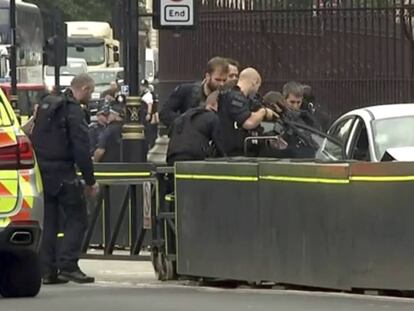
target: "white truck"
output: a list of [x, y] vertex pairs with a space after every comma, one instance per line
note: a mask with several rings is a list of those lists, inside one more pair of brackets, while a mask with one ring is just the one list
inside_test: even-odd
[[158, 77], [158, 49], [150, 48], [146, 48], [145, 67], [145, 77], [148, 81], [151, 84], [155, 82]]
[[[59, 68], [60, 74], [60, 86], [62, 90], [70, 86], [72, 80], [77, 74], [87, 73], [87, 64], [85, 60], [80, 58], [67, 58], [67, 65]], [[44, 82], [46, 87], [48, 91], [52, 91], [55, 86], [55, 67], [49, 66], [44, 66]]]
[[88, 70], [90, 69], [112, 67], [119, 67], [119, 42], [113, 38], [113, 31], [109, 23], [105, 22], [99, 22], [82, 21], [78, 22], [66, 22], [67, 28], [68, 51], [67, 56], [74, 58], [84, 58], [88, 65]]

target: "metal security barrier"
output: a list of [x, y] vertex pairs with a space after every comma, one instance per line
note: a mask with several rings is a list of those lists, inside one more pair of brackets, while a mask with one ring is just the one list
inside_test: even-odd
[[[158, 192], [158, 183], [154, 173], [154, 166], [150, 164], [139, 164], [118, 163], [114, 164], [95, 164], [95, 176], [100, 186], [100, 191], [97, 199], [89, 203], [89, 227], [85, 237], [82, 249], [83, 253], [82, 258], [137, 260], [150, 260], [150, 255], [141, 255], [145, 239], [149, 242], [145, 245], [150, 246], [152, 238], [149, 234], [154, 224], [157, 201], [155, 199]], [[88, 252], [91, 243], [97, 244], [103, 248], [102, 252]], [[114, 253], [120, 243], [122, 251]], [[94, 234], [97, 241], [92, 242]], [[121, 240], [122, 232], [126, 233]], [[97, 226], [100, 222], [101, 226]]]
[[176, 268], [178, 275], [257, 282], [267, 281], [282, 284], [290, 284], [335, 289], [350, 290], [355, 289], [414, 290], [414, 241], [413, 210], [414, 163], [344, 163], [330, 164], [258, 160], [176, 163], [175, 179], [176, 187], [175, 192], [177, 240]]
[[155, 216], [152, 247], [152, 261], [156, 275], [159, 280], [172, 280], [176, 278], [176, 242], [175, 205], [174, 182], [174, 167], [158, 167], [156, 170], [156, 174], [159, 186], [157, 211]]

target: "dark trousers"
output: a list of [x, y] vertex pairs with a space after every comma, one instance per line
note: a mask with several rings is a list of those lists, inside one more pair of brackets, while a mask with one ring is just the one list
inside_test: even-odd
[[[78, 269], [78, 262], [82, 244], [87, 227], [87, 212], [85, 200], [82, 187], [78, 181], [72, 182], [64, 182], [59, 190], [56, 194], [49, 194], [45, 186], [45, 206], [42, 244], [40, 253], [43, 273], [55, 273], [59, 270], [70, 271], [74, 271]], [[63, 233], [65, 236], [57, 238], [58, 233]]]
[[149, 147], [150, 150], [155, 144], [158, 134], [158, 124], [153, 124], [146, 122], [145, 124], [144, 131], [146, 140]]

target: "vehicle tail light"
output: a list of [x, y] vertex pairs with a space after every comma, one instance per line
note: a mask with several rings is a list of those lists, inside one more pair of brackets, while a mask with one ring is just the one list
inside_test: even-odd
[[30, 140], [25, 136], [17, 136], [17, 143], [13, 145], [2, 147], [0, 147], [0, 169], [30, 169], [34, 167], [34, 156], [33, 151]]
[[18, 147], [19, 163], [19, 169], [28, 169], [33, 168], [35, 163], [32, 145], [28, 137], [27, 137], [23, 135], [21, 136], [17, 136]]

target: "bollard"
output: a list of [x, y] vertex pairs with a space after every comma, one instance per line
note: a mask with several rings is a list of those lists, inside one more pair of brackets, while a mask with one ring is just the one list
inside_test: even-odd
[[139, 163], [146, 162], [147, 146], [145, 138], [144, 130], [144, 126], [141, 122], [140, 117], [140, 97], [130, 96], [132, 97], [127, 97], [126, 104], [125, 109], [126, 107], [125, 125], [124, 123], [122, 134], [122, 141], [121, 156], [122, 162]]
[[148, 162], [150, 162], [161, 165], [165, 165], [166, 163], [166, 158], [169, 141], [169, 139], [167, 133], [167, 129], [163, 124], [159, 124], [158, 129], [159, 134], [157, 139], [156, 139], [154, 147], [149, 150], [147, 158]]

